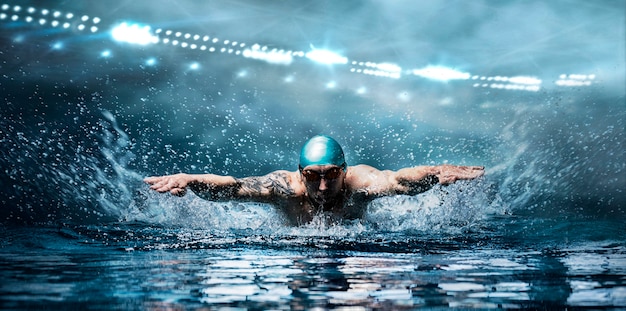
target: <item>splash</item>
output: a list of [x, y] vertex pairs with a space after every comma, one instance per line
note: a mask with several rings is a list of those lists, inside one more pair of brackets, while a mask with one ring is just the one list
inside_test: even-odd
[[121, 219], [126, 222], [141, 222], [173, 227], [180, 227], [207, 230], [214, 233], [245, 230], [250, 234], [273, 235], [307, 238], [315, 237], [352, 238], [375, 232], [400, 232], [414, 234], [428, 233], [455, 234], [477, 230], [483, 221], [488, 220], [491, 215], [503, 213], [503, 209], [493, 200], [493, 194], [488, 191], [490, 183], [484, 179], [480, 181], [460, 182], [454, 185], [436, 188], [426, 193], [415, 196], [402, 196], [379, 199], [369, 205], [367, 215], [364, 219], [341, 221], [332, 220], [326, 215], [317, 215], [310, 223], [296, 227], [288, 226], [281, 214], [270, 205], [253, 203], [223, 202], [209, 202], [190, 192], [183, 198], [157, 193], [142, 186], [140, 199], [134, 201], [129, 208], [125, 210]]
[[36, 127], [5, 118], [1, 121], [7, 130], [2, 132], [1, 141], [7, 148], [2, 148], [2, 166], [8, 174], [3, 177], [2, 182], [7, 190], [2, 197], [2, 202], [9, 208], [4, 210], [5, 219], [9, 221], [42, 222], [88, 222], [113, 219], [119, 215], [122, 208], [128, 205], [133, 196], [133, 190], [141, 179], [139, 174], [127, 168], [128, 163], [134, 159], [128, 136], [123, 132], [110, 112], [102, 111], [103, 119], [79, 123], [79, 118], [88, 116], [85, 103], [79, 103], [81, 111], [70, 124], [41, 120]]
[[[146, 163], [138, 163], [138, 158], [132, 150], [147, 151], [137, 149], [112, 112], [102, 109], [97, 120], [80, 122], [80, 118], [87, 118], [90, 113], [87, 106], [79, 103], [80, 109], [73, 121], [80, 130], [72, 132], [63, 128], [69, 125], [43, 120], [39, 123], [39, 131], [19, 131], [19, 127], [27, 128], [21, 123], [4, 121], [9, 131], [3, 133], [3, 142], [12, 148], [3, 149], [3, 165], [11, 170], [8, 176], [13, 187], [4, 201], [16, 207], [9, 208], [5, 219], [16, 221], [81, 223], [118, 221], [127, 223], [138, 222], [162, 226], [195, 228], [222, 232], [232, 230], [246, 230], [264, 234], [270, 232], [289, 235], [350, 237], [360, 233], [386, 228], [391, 231], [426, 230], [435, 227], [443, 232], [452, 227], [457, 228], [462, 218], [466, 221], [461, 227], [471, 227], [485, 210], [479, 207], [479, 202], [469, 202], [461, 196], [455, 196], [451, 199], [442, 199], [448, 195], [443, 188], [421, 197], [397, 198], [377, 201], [370, 206], [370, 216], [362, 222], [330, 224], [321, 216], [306, 226], [296, 229], [286, 226], [282, 216], [270, 206], [261, 204], [230, 202], [225, 203], [205, 201], [191, 193], [182, 198], [157, 193], [149, 189], [142, 181], [145, 174], [132, 167], [148, 166], [150, 159], [141, 157]], [[453, 193], [467, 191], [473, 187], [468, 184], [447, 187]], [[464, 204], [472, 208], [459, 209], [455, 207]]]
[[406, 232], [436, 234], [460, 234], [479, 230], [484, 225], [484, 221], [488, 220], [494, 215], [500, 215], [506, 213], [506, 209], [496, 201], [494, 195], [490, 190], [491, 182], [483, 178], [479, 180], [458, 182], [448, 186], [437, 186], [429, 191], [415, 196], [401, 196], [384, 198], [373, 202], [368, 208], [367, 222], [379, 230], [394, 232]]
[[139, 195], [131, 202], [130, 206], [122, 211], [119, 219], [124, 222], [140, 222], [169, 227], [180, 227], [211, 230], [218, 232], [233, 230], [267, 231], [283, 226], [284, 222], [279, 214], [270, 206], [265, 204], [230, 202], [211, 202], [203, 199], [190, 192], [184, 197], [177, 197], [166, 194], [159, 194], [142, 185], [138, 191]]
[[[486, 176], [479, 180], [460, 182], [444, 187], [440, 186], [420, 195], [382, 198], [371, 203], [365, 218], [355, 222], [330, 223], [320, 216], [309, 224], [297, 228], [286, 226], [280, 214], [269, 205], [249, 203], [205, 201], [191, 193], [182, 198], [152, 192], [141, 180], [146, 174], [141, 171], [151, 166], [151, 152], [155, 147], [135, 144], [110, 110], [100, 109], [96, 120], [79, 120], [89, 116], [88, 108], [79, 104], [80, 108], [71, 126], [43, 120], [34, 127], [21, 122], [2, 121], [8, 130], [2, 132], [2, 142], [10, 147], [2, 150], [3, 166], [8, 173], [2, 181], [10, 185], [2, 200], [9, 208], [3, 212], [4, 219], [17, 221], [86, 223], [115, 221], [125, 223], [138, 222], [156, 226], [197, 229], [220, 234], [235, 231], [253, 235], [309, 238], [322, 237], [353, 239], [363, 234], [388, 233], [401, 233], [413, 236], [440, 234], [451, 236], [484, 231], [492, 219], [503, 215], [537, 213], [549, 217], [560, 214], [572, 199], [559, 194], [580, 188], [575, 183], [589, 175], [582, 169], [590, 167], [605, 171], [601, 163], [595, 163], [584, 156], [587, 149], [579, 149], [582, 154], [571, 158], [559, 157], [567, 151], [561, 140], [572, 141], [568, 148], [581, 146], [573, 132], [564, 137], [554, 130], [543, 109], [520, 108], [498, 136], [497, 144]], [[609, 152], [619, 153], [620, 133], [607, 127], [603, 132], [594, 129], [593, 136]], [[610, 142], [618, 142], [617, 147], [609, 147]], [[625, 169], [617, 165], [616, 174]], [[138, 152], [146, 155], [137, 157]]]
[[[487, 174], [496, 180], [497, 193], [502, 203], [508, 205], [510, 210], [519, 213], [537, 213], [547, 217], [552, 217], [564, 213], [579, 216], [587, 215], [597, 217], [616, 213], [624, 215], [619, 202], [625, 196], [621, 188], [625, 184], [624, 173], [626, 166], [623, 161], [626, 155], [622, 147], [625, 139], [624, 132], [616, 129], [614, 124], [620, 124], [619, 116], [622, 112], [606, 117], [606, 124], [596, 124], [589, 122], [595, 118], [591, 110], [588, 115], [573, 116], [548, 105], [540, 105], [535, 107], [526, 106], [518, 108], [508, 124], [503, 128], [498, 140], [501, 147], [494, 149], [494, 159], [499, 159], [498, 163], [488, 169]], [[559, 119], [566, 116], [568, 121], [564, 123]]]

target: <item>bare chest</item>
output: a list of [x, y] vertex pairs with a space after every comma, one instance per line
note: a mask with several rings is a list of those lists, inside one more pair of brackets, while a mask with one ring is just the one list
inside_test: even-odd
[[349, 197], [343, 198], [327, 206], [317, 206], [305, 196], [301, 196], [288, 199], [278, 206], [287, 218], [289, 222], [295, 225], [301, 225], [309, 223], [316, 217], [321, 216], [327, 217], [335, 221], [342, 221], [342, 220], [359, 218], [363, 216], [365, 209], [365, 205], [356, 204], [356, 202]]

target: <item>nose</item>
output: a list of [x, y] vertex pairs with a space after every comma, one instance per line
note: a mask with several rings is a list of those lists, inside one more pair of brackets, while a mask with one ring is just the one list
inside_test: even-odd
[[319, 186], [320, 187], [318, 187], [320, 191], [324, 191], [328, 189], [327, 184], [327, 182], [325, 178], [322, 178], [320, 181]]

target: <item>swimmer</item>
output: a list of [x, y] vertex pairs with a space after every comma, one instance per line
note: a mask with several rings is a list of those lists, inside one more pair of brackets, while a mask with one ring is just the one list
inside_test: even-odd
[[281, 210], [292, 224], [299, 225], [310, 222], [317, 214], [324, 213], [335, 219], [356, 219], [362, 217], [369, 202], [379, 197], [397, 195], [414, 195], [427, 191], [436, 184], [447, 185], [459, 180], [469, 180], [484, 175], [484, 166], [459, 166], [449, 165], [408, 167], [396, 171], [382, 170], [366, 165], [347, 166], [343, 151], [338, 142], [329, 136], [319, 135], [307, 141], [301, 149], [298, 171], [277, 170], [266, 175], [240, 178], [210, 174], [179, 174], [145, 178], [151, 189], [161, 193], [169, 192], [173, 195], [184, 196], [188, 188], [201, 197], [213, 201], [236, 201], [268, 203]]

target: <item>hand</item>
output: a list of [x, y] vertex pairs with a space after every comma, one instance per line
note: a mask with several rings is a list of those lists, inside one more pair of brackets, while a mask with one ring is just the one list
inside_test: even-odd
[[171, 175], [152, 177], [148, 177], [143, 180], [148, 184], [151, 185], [150, 188], [158, 192], [162, 193], [169, 192], [173, 195], [180, 196], [184, 196], [186, 193], [186, 189], [192, 178], [189, 174], [180, 174]]
[[484, 175], [484, 166], [462, 166], [444, 165], [438, 166], [439, 173], [435, 175], [439, 178], [439, 183], [443, 185], [447, 185], [453, 183], [458, 180], [467, 180], [476, 178]]

